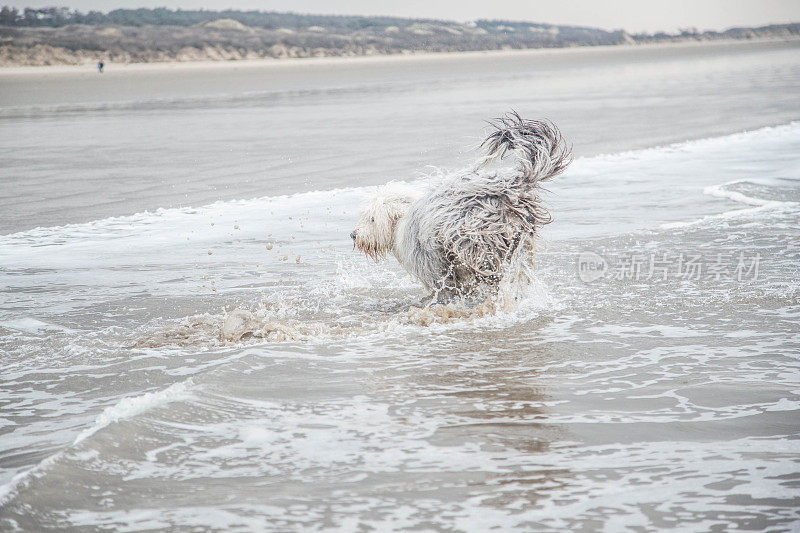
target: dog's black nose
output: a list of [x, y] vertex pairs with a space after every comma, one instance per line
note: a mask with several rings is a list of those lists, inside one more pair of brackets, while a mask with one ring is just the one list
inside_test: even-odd
[[354, 231], [352, 232], [351, 232], [350, 236], [352, 240], [356, 240], [356, 232]]

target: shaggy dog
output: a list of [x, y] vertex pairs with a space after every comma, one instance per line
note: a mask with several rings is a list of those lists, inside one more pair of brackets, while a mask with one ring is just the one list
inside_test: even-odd
[[[565, 144], [557, 127], [548, 121], [525, 120], [515, 111], [490, 123], [494, 130], [482, 144], [488, 151], [473, 170], [448, 178], [423, 195], [389, 185], [380, 188], [374, 197], [363, 203], [356, 227], [351, 234], [355, 247], [377, 261], [391, 251], [404, 268], [437, 295], [462, 296], [496, 290], [513, 259], [524, 256], [530, 263], [534, 237], [539, 227], [552, 221], [538, 194], [541, 183], [563, 172], [571, 160], [571, 151]], [[490, 172], [484, 169], [489, 162], [501, 159], [509, 152], [516, 154], [516, 164], [513, 170]]]

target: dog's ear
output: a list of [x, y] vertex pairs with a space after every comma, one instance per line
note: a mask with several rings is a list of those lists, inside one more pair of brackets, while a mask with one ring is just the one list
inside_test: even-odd
[[390, 218], [393, 222], [397, 222], [407, 213], [409, 208], [413, 202], [413, 198], [402, 195], [394, 195], [387, 204]]

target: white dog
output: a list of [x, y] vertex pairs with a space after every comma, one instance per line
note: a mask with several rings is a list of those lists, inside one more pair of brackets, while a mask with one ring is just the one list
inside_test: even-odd
[[[391, 251], [405, 269], [437, 294], [468, 295], [481, 288], [496, 289], [517, 250], [531, 256], [533, 237], [540, 226], [549, 223], [551, 219], [538, 194], [540, 183], [561, 173], [571, 161], [571, 151], [565, 144], [557, 127], [548, 121], [529, 121], [512, 112], [492, 123], [495, 130], [484, 142], [489, 152], [473, 170], [447, 179], [425, 194], [421, 195], [389, 185], [383, 187], [362, 206], [357, 224], [351, 235], [356, 247], [377, 261]], [[516, 155], [517, 164], [513, 170], [490, 173], [482, 168], [490, 161], [503, 158], [509, 150]]]

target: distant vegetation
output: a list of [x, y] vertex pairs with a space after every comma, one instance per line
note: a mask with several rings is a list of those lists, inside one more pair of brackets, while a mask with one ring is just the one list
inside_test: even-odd
[[71, 24], [139, 26], [191, 26], [220, 19], [231, 19], [249, 27], [269, 29], [287, 28], [300, 29], [312, 26], [324, 26], [334, 28], [355, 30], [370, 27], [385, 27], [402, 23], [412, 24], [415, 20], [387, 17], [361, 17], [326, 15], [301, 15], [290, 13], [230, 10], [220, 11], [196, 10], [172, 10], [164, 8], [148, 9], [119, 9], [108, 12], [90, 11], [86, 13], [62, 7], [40, 8], [42, 9], [26, 8], [21, 11], [15, 8], [3, 7], [0, 13], [0, 24], [21, 27], [59, 27]]
[[79, 64], [96, 61], [138, 62], [367, 55], [605, 45], [688, 40], [775, 38], [800, 38], [800, 24], [775, 25], [758, 28], [735, 28], [722, 32], [700, 32], [689, 28], [677, 34], [629, 34], [622, 30], [610, 31], [592, 28], [509, 21], [481, 20], [466, 24], [428, 19], [320, 15], [230, 10], [223, 11], [152, 9], [119, 9], [105, 13], [97, 11], [82, 12], [66, 8], [19, 9], [4, 7], [0, 11], [0, 66], [18, 65]]

